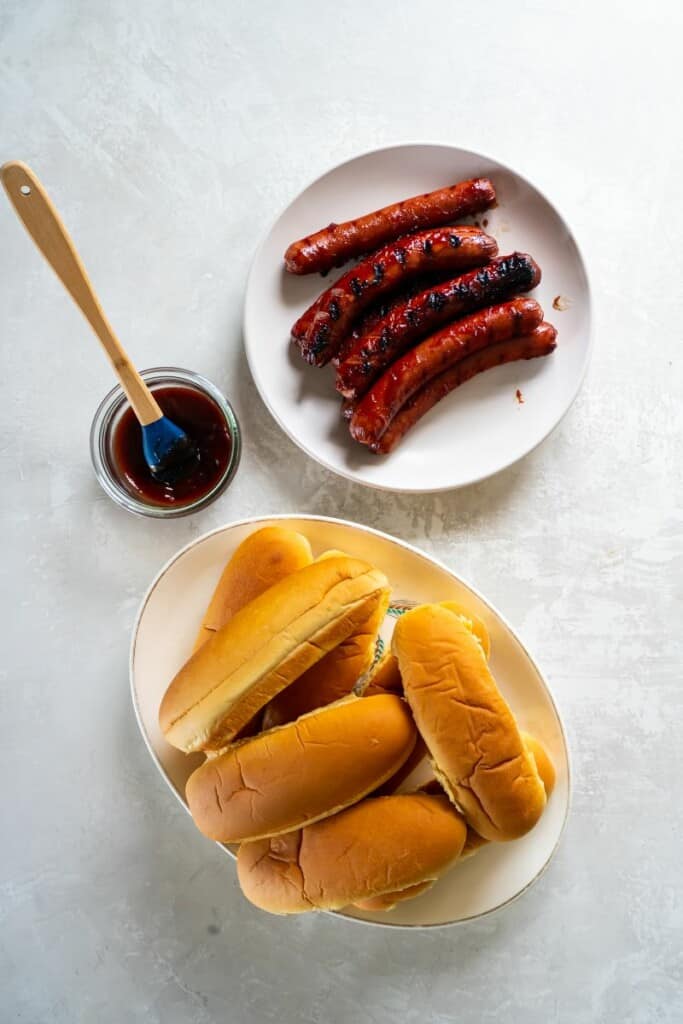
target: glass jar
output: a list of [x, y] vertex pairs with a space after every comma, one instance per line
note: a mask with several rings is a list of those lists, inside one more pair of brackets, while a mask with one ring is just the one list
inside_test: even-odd
[[107, 394], [96, 411], [90, 433], [90, 452], [96, 476], [105, 493], [119, 505], [134, 514], [155, 518], [168, 519], [189, 515], [208, 506], [225, 490], [237, 470], [241, 453], [241, 431], [232, 406], [218, 388], [205, 378], [191, 371], [173, 367], [158, 367], [142, 371], [141, 376], [153, 391], [174, 385], [196, 391], [211, 401], [223, 420], [231, 445], [226, 465], [218, 480], [206, 492], [191, 500], [170, 504], [155, 502], [135, 493], [127, 482], [115, 458], [113, 440], [122, 418], [130, 406], [119, 384]]

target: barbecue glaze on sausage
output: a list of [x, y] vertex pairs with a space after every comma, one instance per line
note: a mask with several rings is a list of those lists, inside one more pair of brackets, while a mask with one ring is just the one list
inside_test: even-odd
[[335, 355], [354, 324], [371, 305], [410, 283], [414, 278], [425, 273], [438, 273], [445, 270], [462, 270], [484, 265], [497, 254], [497, 244], [493, 238], [474, 226], [433, 229], [403, 238], [380, 250], [358, 264], [327, 289], [293, 326], [292, 336], [306, 362], [316, 365], [324, 365]]
[[373, 386], [357, 405], [350, 422], [350, 431], [353, 438], [363, 444], [372, 445], [379, 441], [397, 412], [421, 387], [460, 360], [490, 345], [529, 333], [543, 321], [543, 311], [538, 303], [528, 298], [517, 299], [476, 312], [435, 333], [398, 359]]
[[292, 242], [284, 256], [286, 269], [293, 274], [325, 273], [352, 258], [356, 258], [395, 240], [403, 235], [427, 228], [451, 224], [464, 216], [484, 211], [495, 204], [496, 196], [494, 185], [487, 178], [476, 178], [395, 203], [353, 220], [337, 224], [333, 223], [305, 238]]
[[409, 399], [394, 417], [381, 438], [369, 447], [373, 453], [388, 454], [398, 445], [408, 431], [443, 398], [455, 389], [478, 374], [496, 366], [520, 360], [526, 360], [549, 355], [556, 347], [556, 330], [550, 323], [542, 323], [529, 334], [492, 345], [465, 358], [427, 383]]
[[351, 344], [343, 346], [343, 356], [337, 369], [336, 389], [345, 398], [358, 399], [367, 391], [386, 368], [415, 342], [444, 324], [473, 311], [499, 302], [517, 291], [526, 292], [535, 287], [541, 279], [540, 269], [528, 254], [513, 253], [496, 259], [483, 267], [426, 289], [402, 302], [394, 303], [382, 318], [365, 327]]
[[362, 335], [372, 332], [381, 319], [388, 315], [394, 307], [408, 301], [427, 289], [432, 288], [453, 278], [453, 271], [445, 271], [440, 273], [420, 275], [383, 300], [375, 303], [355, 322], [351, 330], [343, 340], [336, 354], [330, 361], [336, 369], [351, 353]]

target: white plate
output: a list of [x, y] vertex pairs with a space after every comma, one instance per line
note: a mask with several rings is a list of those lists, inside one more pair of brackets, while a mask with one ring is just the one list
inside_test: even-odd
[[[248, 280], [244, 316], [244, 333], [247, 358], [260, 395], [283, 431], [310, 456], [337, 474], [373, 487], [400, 491], [429, 492], [464, 486], [503, 470], [535, 448], [558, 423], [576, 397], [588, 363], [590, 346], [590, 294], [584, 263], [568, 226], [551, 203], [522, 176], [491, 158], [449, 145], [409, 144], [373, 151], [342, 164], [316, 180], [293, 201], [277, 220], [256, 254]], [[480, 216], [488, 219], [486, 230], [496, 237], [501, 254], [518, 250], [531, 253], [543, 270], [542, 284], [532, 293], [558, 330], [558, 349], [550, 356], [491, 369], [454, 391], [420, 421], [390, 456], [375, 456], [351, 440], [342, 419], [331, 366], [321, 370], [306, 365], [289, 341], [290, 328], [299, 315], [341, 271], [335, 271], [323, 280], [319, 275], [293, 276], [283, 269], [283, 255], [287, 245], [332, 221], [346, 220], [406, 197], [478, 175], [491, 176], [500, 200], [497, 208]], [[565, 312], [552, 308], [557, 295], [570, 302]], [[523, 393], [523, 405], [516, 399], [517, 388]]]
[[[389, 577], [395, 597], [413, 602], [453, 599], [467, 605], [485, 622], [491, 637], [491, 667], [522, 728], [539, 738], [549, 751], [557, 771], [557, 786], [538, 825], [525, 838], [509, 844], [492, 844], [451, 871], [425, 895], [400, 905], [388, 914], [349, 911], [343, 916], [390, 926], [430, 926], [459, 923], [495, 911], [520, 895], [539, 877], [557, 848], [569, 810], [570, 776], [567, 745], [560, 717], [539, 668], [502, 616], [472, 588], [443, 565], [408, 544], [364, 526], [324, 517], [281, 516], [244, 520], [215, 530], [188, 544], [163, 567], [143, 599], [133, 632], [130, 667], [132, 696], [138, 723], [153, 760], [185, 809], [185, 781], [204, 755], [187, 756], [167, 744], [158, 726], [157, 711], [167, 685], [189, 655], [204, 612], [224, 564], [239, 543], [258, 526], [284, 521], [308, 537], [316, 554], [330, 548], [340, 549], [378, 565]], [[197, 842], [209, 842], [197, 832]]]

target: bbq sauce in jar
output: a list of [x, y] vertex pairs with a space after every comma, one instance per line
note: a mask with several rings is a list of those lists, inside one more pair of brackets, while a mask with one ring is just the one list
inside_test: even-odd
[[113, 427], [110, 445], [112, 469], [123, 487], [138, 501], [158, 506], [175, 507], [191, 504], [211, 492], [223, 477], [231, 458], [233, 442], [224, 414], [210, 396], [192, 387], [179, 384], [171, 384], [153, 388], [154, 395], [164, 414], [186, 433], [196, 448], [197, 458], [190, 460], [185, 470], [171, 484], [154, 479], [144, 458], [141, 428], [131, 408], [127, 407]]

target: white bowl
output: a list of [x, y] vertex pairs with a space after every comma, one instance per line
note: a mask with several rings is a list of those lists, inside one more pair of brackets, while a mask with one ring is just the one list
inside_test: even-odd
[[[524, 892], [541, 875], [557, 848], [569, 810], [570, 776], [568, 749], [560, 717], [542, 673], [516, 634], [494, 607], [447, 567], [405, 542], [364, 526], [322, 516], [278, 516], [247, 519], [216, 529], [190, 543], [169, 560], [152, 583], [141, 604], [133, 632], [130, 661], [132, 699], [140, 729], [154, 762], [185, 809], [185, 782], [204, 755], [185, 755], [167, 744], [158, 726], [158, 708], [168, 683], [189, 656], [205, 610], [223, 567], [238, 544], [256, 528], [281, 521], [307, 535], [316, 554], [335, 547], [375, 564], [386, 573], [392, 585], [394, 599], [418, 603], [450, 599], [461, 601], [483, 620], [491, 636], [491, 668], [521, 727], [541, 740], [550, 753], [557, 772], [556, 788], [539, 823], [525, 838], [509, 844], [491, 844], [447, 874], [429, 892], [385, 914], [346, 910], [343, 916], [387, 926], [429, 926], [453, 924], [476, 918], [501, 908]], [[389, 615], [383, 634], [387, 640], [394, 620]], [[197, 842], [209, 843], [197, 832]], [[221, 846], [232, 857], [230, 848]]]
[[[372, 151], [341, 164], [313, 182], [281, 214], [256, 253], [248, 280], [244, 314], [244, 333], [247, 358], [260, 395], [279, 425], [299, 447], [321, 464], [344, 477], [377, 488], [411, 492], [439, 491], [473, 483], [506, 468], [536, 447], [560, 421], [578, 393], [590, 356], [590, 294], [584, 262], [566, 222], [540, 191], [518, 173], [489, 157], [449, 145], [409, 144]], [[289, 341], [290, 328], [299, 315], [341, 271], [335, 271], [323, 280], [319, 275], [295, 276], [284, 271], [283, 254], [288, 244], [331, 222], [352, 218], [400, 199], [479, 175], [491, 176], [498, 193], [498, 208], [481, 215], [503, 254], [517, 250], [529, 252], [542, 268], [543, 280], [533, 293], [558, 331], [558, 348], [548, 357], [509, 364], [483, 373], [444, 399], [421, 420], [389, 456], [376, 456], [352, 441], [342, 419], [331, 366], [322, 370], [305, 365]], [[570, 304], [563, 310], [553, 309], [553, 300], [560, 296]]]

